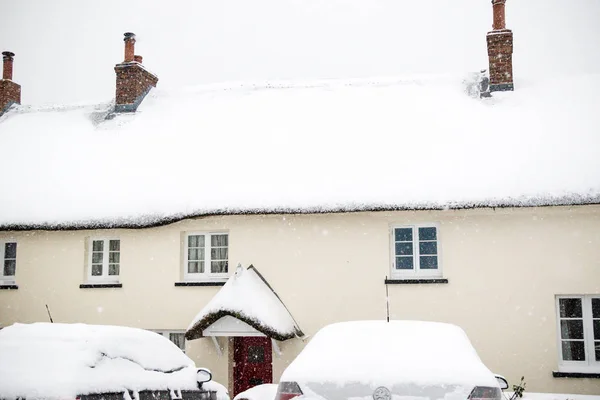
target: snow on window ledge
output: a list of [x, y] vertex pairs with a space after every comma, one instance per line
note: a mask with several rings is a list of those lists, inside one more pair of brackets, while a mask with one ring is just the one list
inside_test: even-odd
[[227, 281], [228, 280], [206, 280], [204, 281], [184, 281], [176, 282], [175, 281], [174, 286], [178, 287], [195, 286], [224, 286]]
[[447, 284], [449, 283], [448, 279], [442, 278], [395, 278], [391, 279], [385, 279], [384, 283], [386, 284]]
[[600, 371], [598, 372], [567, 372], [553, 371], [552, 374], [554, 378], [596, 378], [600, 379]]
[[120, 283], [87, 283], [83, 284], [80, 284], [79, 287], [81, 289], [103, 288], [122, 288], [123, 285]]

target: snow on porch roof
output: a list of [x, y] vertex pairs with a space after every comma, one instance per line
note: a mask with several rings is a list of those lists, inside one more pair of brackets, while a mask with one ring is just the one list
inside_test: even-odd
[[496, 93], [492, 99], [471, 98], [465, 94], [461, 76], [429, 76], [349, 81], [205, 87], [177, 92], [154, 89], [135, 114], [118, 116], [105, 122], [93, 107], [42, 109], [17, 107], [0, 118], [0, 171], [4, 171], [0, 201], [0, 229], [56, 229], [140, 227], [164, 224], [188, 217], [221, 214], [274, 213], [560, 205], [600, 203], [600, 138], [596, 113], [600, 107], [600, 73], [517, 81], [515, 93]]
[[300, 337], [304, 336], [298, 325], [278, 295], [254, 266], [250, 265], [247, 269], [239, 267], [227, 282], [194, 319], [186, 331], [186, 339], [191, 340], [203, 337], [203, 331], [218, 320], [226, 316], [231, 316], [244, 322], [269, 337], [278, 340], [286, 340], [297, 336]]

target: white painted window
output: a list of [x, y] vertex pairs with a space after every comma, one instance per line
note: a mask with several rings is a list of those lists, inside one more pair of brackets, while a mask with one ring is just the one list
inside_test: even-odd
[[227, 278], [228, 274], [228, 234], [221, 232], [208, 233], [198, 232], [186, 233], [185, 244], [184, 278], [191, 281], [214, 280], [223, 280]]
[[595, 373], [600, 372], [600, 295], [576, 295], [572, 296], [557, 296], [556, 302], [558, 329], [559, 371], [564, 372], [588, 372]]
[[440, 262], [438, 228], [436, 224], [419, 224], [417, 225], [404, 225], [392, 227], [391, 237], [392, 257], [392, 270], [391, 274], [392, 278], [403, 279], [433, 278], [442, 276], [441, 266]]
[[165, 337], [171, 341], [185, 353], [186, 349], [185, 348], [186, 344], [185, 335], [185, 331], [173, 330], [157, 330], [153, 331]]
[[17, 243], [14, 241], [0, 241], [0, 260], [2, 261], [2, 265], [0, 269], [0, 284], [15, 284], [16, 265], [17, 257]]
[[115, 282], [119, 282], [120, 266], [120, 240], [117, 238], [90, 238], [88, 248], [88, 280], [92, 281]]

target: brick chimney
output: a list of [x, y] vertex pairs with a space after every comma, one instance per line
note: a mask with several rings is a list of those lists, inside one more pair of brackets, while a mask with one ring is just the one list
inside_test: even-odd
[[513, 79], [512, 56], [513, 50], [513, 34], [511, 30], [506, 29], [505, 18], [505, 6], [506, 0], [492, 0], [493, 12], [493, 30], [487, 33], [487, 44], [489, 61], [490, 91], [510, 91], [514, 90]]
[[2, 52], [3, 58], [3, 73], [2, 78], [0, 81], [0, 116], [4, 114], [12, 104], [20, 104], [21, 100], [21, 86], [12, 81], [13, 69], [14, 53], [7, 51]]
[[116, 78], [116, 91], [115, 112], [134, 112], [147, 94], [158, 83], [158, 78], [142, 66], [142, 57], [135, 54], [135, 34], [129, 32], [124, 34], [125, 49], [123, 62], [115, 66]]

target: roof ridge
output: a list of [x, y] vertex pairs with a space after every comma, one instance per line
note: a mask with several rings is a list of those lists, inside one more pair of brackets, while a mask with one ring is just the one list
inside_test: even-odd
[[468, 73], [462, 75], [450, 74], [418, 74], [402, 76], [380, 76], [357, 78], [341, 79], [335, 78], [313, 79], [296, 79], [292, 80], [276, 79], [276, 80], [216, 82], [176, 88], [167, 88], [160, 91], [164, 92], [197, 94], [231, 90], [238, 90], [301, 89], [357, 87], [385, 87], [403, 84], [422, 84], [432, 82], [438, 82], [442, 81], [449, 82], [455, 81], [460, 82]]

